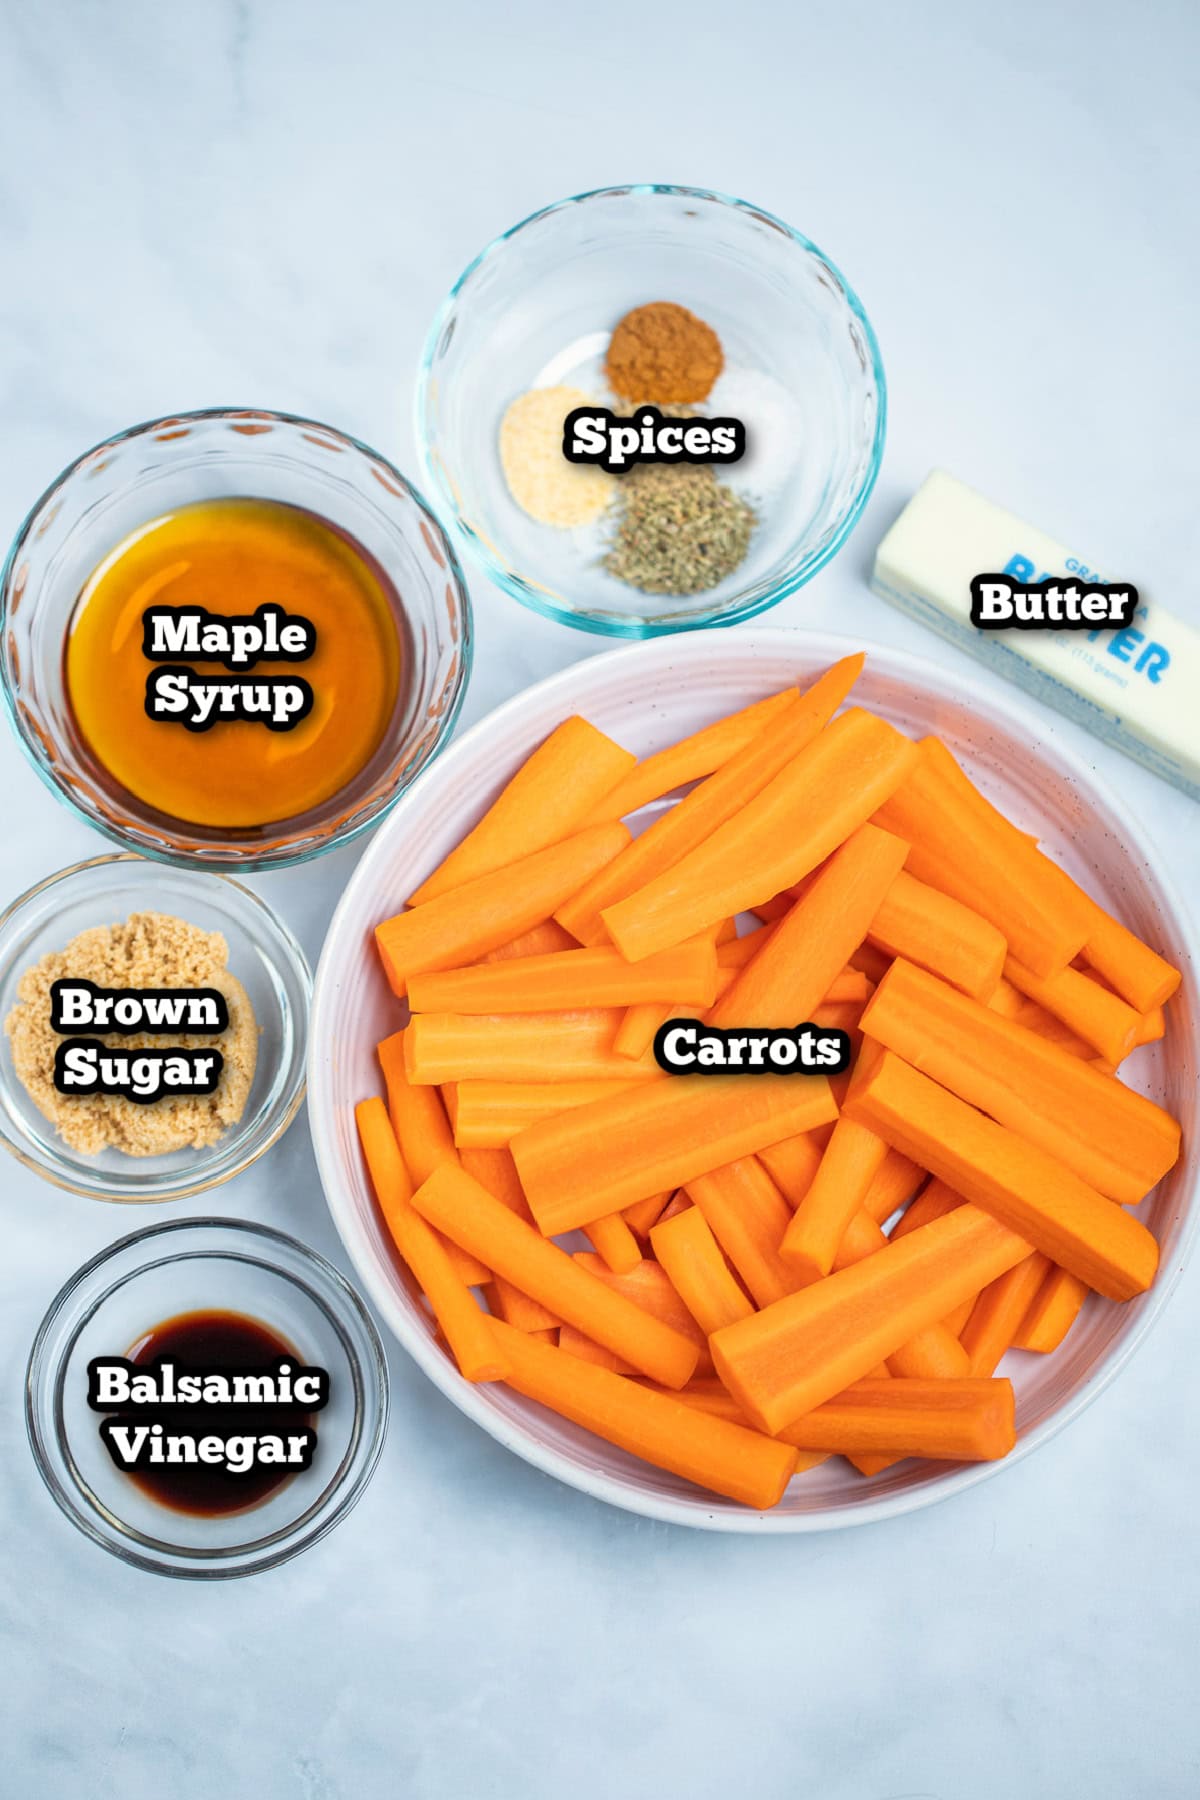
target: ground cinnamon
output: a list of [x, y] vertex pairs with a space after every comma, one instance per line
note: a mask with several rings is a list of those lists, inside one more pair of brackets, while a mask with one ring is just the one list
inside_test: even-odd
[[633, 309], [619, 322], [610, 341], [605, 366], [608, 381], [615, 394], [633, 402], [692, 403], [704, 400], [725, 365], [721, 343], [714, 330], [687, 309], [671, 302], [655, 302]]

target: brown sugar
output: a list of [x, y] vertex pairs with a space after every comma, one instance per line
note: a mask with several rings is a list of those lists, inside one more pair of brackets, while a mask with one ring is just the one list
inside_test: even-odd
[[[258, 1031], [248, 994], [227, 968], [228, 947], [224, 938], [168, 914], [135, 913], [122, 923], [88, 929], [71, 940], [63, 950], [46, 954], [20, 978], [17, 1004], [5, 1020], [15, 1071], [36, 1106], [70, 1148], [88, 1155], [112, 1147], [132, 1156], [149, 1156], [211, 1145], [243, 1115], [255, 1073]], [[229, 1026], [223, 1034], [170, 1035], [170, 1047], [218, 1049], [225, 1060], [217, 1087], [211, 1094], [179, 1094], [144, 1105], [117, 1094], [63, 1095], [54, 1085], [55, 1052], [64, 1038], [51, 1027], [52, 982], [79, 977], [105, 988], [214, 988], [225, 997]], [[164, 1034], [87, 1034], [109, 1047], [146, 1048], [164, 1045]]]
[[637, 403], [692, 403], [705, 400], [725, 364], [720, 340], [710, 326], [682, 306], [669, 302], [653, 302], [626, 313], [612, 334], [606, 358], [606, 376], [615, 394]]

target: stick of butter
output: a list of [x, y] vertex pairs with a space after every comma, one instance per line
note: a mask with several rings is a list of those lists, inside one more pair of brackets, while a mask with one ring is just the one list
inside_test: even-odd
[[1122, 630], [981, 630], [970, 621], [970, 579], [981, 574], [1007, 574], [1022, 584], [1065, 575], [1092, 584], [1112, 578], [940, 470], [930, 474], [879, 545], [871, 587], [889, 602], [1192, 796], [1200, 799], [1200, 632], [1142, 597], [1134, 625]]

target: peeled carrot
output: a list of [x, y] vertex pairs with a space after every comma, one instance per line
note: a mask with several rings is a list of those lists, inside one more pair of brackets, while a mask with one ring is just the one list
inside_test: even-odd
[[1072, 1056], [1091, 1062], [1095, 1055], [1094, 1047], [1069, 1029], [1061, 1020], [1021, 992], [1003, 976], [986, 1004], [993, 1010]]
[[557, 1346], [566, 1354], [615, 1374], [625, 1376], [636, 1375], [637, 1371], [627, 1362], [570, 1325], [562, 1325], [557, 1334]]
[[756, 1155], [793, 1210], [798, 1207], [812, 1182], [825, 1150], [821, 1131], [798, 1134], [773, 1145], [764, 1146]]
[[635, 1270], [643, 1259], [636, 1239], [631, 1229], [619, 1212], [591, 1221], [587, 1228], [587, 1234], [595, 1250], [603, 1260], [608, 1269], [619, 1275]]
[[1180, 1128], [1165, 1111], [1129, 1088], [913, 966], [897, 960], [874, 993], [861, 1019], [864, 1033], [1066, 1165], [1099, 1191], [1122, 1203], [1138, 1203], [1177, 1160]]
[[[584, 1080], [523, 1082], [464, 1080], [457, 1085], [455, 1139], [460, 1151], [507, 1147], [516, 1133], [542, 1118], [595, 1100], [611, 1092], [614, 1084], [609, 1080], [588, 1079]], [[636, 1070], [627, 1079], [635, 1080]]]
[[532, 1218], [511, 1155], [506, 1148], [464, 1148], [458, 1152], [461, 1166], [513, 1212], [531, 1224]]
[[805, 1288], [714, 1334], [709, 1342], [718, 1375], [749, 1417], [766, 1431], [779, 1431], [862, 1378], [918, 1332], [939, 1321], [947, 1311], [1030, 1253], [1027, 1241], [975, 1207], [964, 1206], [861, 1261]]
[[746, 910], [815, 868], [876, 811], [904, 778], [916, 757], [915, 747], [878, 716], [853, 708], [839, 716], [752, 798], [680, 860], [626, 898], [602, 910], [604, 926], [624, 956], [635, 961], [696, 934], [715, 919]]
[[659, 1078], [662, 1072], [653, 1061], [637, 1062], [614, 1055], [610, 1045], [621, 1015], [615, 1009], [600, 1009], [491, 1015], [424, 1013], [414, 1015], [404, 1035], [407, 1077], [414, 1086], [473, 1081], [548, 1084], [609, 1079], [625, 1084], [642, 1078]]
[[788, 1425], [785, 1439], [806, 1450], [813, 1449], [855, 1456], [882, 1452], [899, 1460], [911, 1456], [960, 1461], [996, 1460], [1008, 1454], [1015, 1445], [1015, 1400], [1011, 1382], [1005, 1379], [932, 1379], [897, 1378], [884, 1381], [862, 1380]]
[[1047, 871], [1052, 867], [1031, 842], [1010, 827], [1004, 829], [937, 739], [924, 739], [919, 747], [919, 758], [906, 779], [877, 814], [877, 822], [911, 843], [907, 872], [985, 917], [1004, 935], [1012, 953], [1039, 974], [1049, 974], [1069, 963], [1082, 947], [1088, 929], [1082, 907], [1064, 904], [1063, 890]]
[[985, 1287], [976, 1301], [962, 1334], [962, 1346], [968, 1356], [970, 1375], [978, 1377], [991, 1376], [1014, 1340], [1051, 1266], [1049, 1260], [1038, 1251]]
[[1148, 1012], [1140, 1015], [1140, 1024], [1134, 1041], [1136, 1047], [1160, 1040], [1165, 1035], [1166, 1023], [1163, 1007], [1159, 1005]]
[[788, 1224], [780, 1246], [781, 1257], [807, 1281], [831, 1272], [842, 1238], [852, 1219], [862, 1206], [871, 1182], [886, 1158], [888, 1146], [875, 1132], [843, 1115], [837, 1121], [811, 1185]]
[[[860, 654], [836, 664], [801, 696], [795, 696], [745, 747], [675, 807], [658, 818], [605, 870], [583, 880], [575, 894], [555, 911], [560, 923], [583, 942], [593, 944], [609, 941], [600, 913], [672, 866], [752, 801], [822, 730], [846, 696], [861, 670], [864, 659]], [[701, 923], [706, 926], [722, 914], [715, 913]], [[731, 915], [742, 908], [731, 906], [724, 911]]]
[[[415, 1089], [408, 1081], [405, 1064], [405, 1032], [397, 1032], [376, 1047], [387, 1090], [389, 1116], [404, 1162], [417, 1186], [440, 1164], [458, 1159], [442, 1099], [435, 1089]], [[488, 1281], [490, 1272], [474, 1258], [463, 1252], [455, 1243], [446, 1242], [445, 1249], [459, 1277], [470, 1287]]]
[[580, 945], [553, 918], [543, 921], [506, 943], [485, 953], [481, 961], [486, 964], [553, 954], [578, 949]]
[[1013, 1347], [1033, 1352], [1050, 1353], [1059, 1347], [1083, 1307], [1089, 1291], [1085, 1283], [1061, 1268], [1055, 1267], [1050, 1270], [1013, 1338]]
[[782, 1259], [778, 1248], [791, 1216], [788, 1205], [761, 1163], [753, 1156], [747, 1156], [694, 1178], [687, 1182], [685, 1189], [757, 1305], [764, 1306], [793, 1291], [801, 1284], [802, 1277]]
[[651, 1228], [650, 1239], [655, 1256], [706, 1338], [718, 1329], [754, 1312], [753, 1306], [733, 1276], [700, 1208], [696, 1204], [673, 1219]]
[[768, 1509], [780, 1500], [799, 1459], [795, 1449], [738, 1424], [709, 1416], [674, 1397], [574, 1359], [554, 1348], [530, 1342], [495, 1320], [491, 1323], [510, 1362], [508, 1385], [645, 1461], [757, 1509]]
[[[933, 1379], [959, 1378], [969, 1372], [967, 1353], [944, 1323], [937, 1323], [924, 1329], [890, 1355], [886, 1365], [887, 1372], [897, 1376]], [[888, 1241], [881, 1228], [865, 1210], [860, 1210], [850, 1222], [841, 1240], [833, 1266], [835, 1270], [851, 1266], [885, 1247]]]
[[1040, 977], [1012, 957], [1005, 964], [1005, 976], [1019, 990], [1055, 1016], [1103, 1057], [1115, 1065], [1120, 1063], [1138, 1041], [1143, 1017], [1110, 990], [1074, 968], [1067, 967], [1048, 977]]
[[614, 950], [581, 948], [549, 955], [414, 975], [409, 984], [409, 1003], [414, 1013], [491, 1014], [524, 1014], [558, 1010], [621, 1007], [644, 1001], [672, 1000], [685, 1007], [705, 1008], [711, 1004], [716, 992], [717, 962], [715, 946], [706, 939], [698, 939], [633, 966]]
[[851, 953], [861, 941], [904, 862], [908, 847], [902, 840], [865, 823], [831, 854], [816, 878], [771, 935], [764, 949], [748, 963], [710, 1014], [710, 1023], [719, 1026], [785, 1027], [809, 1019], [821, 1001], [830, 999], [830, 990]]
[[870, 1183], [863, 1200], [863, 1209], [874, 1222], [881, 1226], [900, 1208], [907, 1204], [925, 1179], [926, 1172], [911, 1160], [890, 1148], [883, 1163]]
[[382, 1100], [374, 1098], [357, 1104], [355, 1114], [364, 1157], [386, 1225], [399, 1252], [431, 1306], [437, 1322], [464, 1377], [472, 1382], [503, 1379], [508, 1373], [508, 1358], [492, 1336], [487, 1319], [467, 1286], [456, 1273], [439, 1237], [411, 1205], [412, 1184]]
[[707, 1334], [703, 1332], [671, 1281], [668, 1273], [655, 1259], [641, 1259], [631, 1268], [619, 1271], [607, 1266], [599, 1257], [579, 1251], [574, 1258], [576, 1262], [647, 1312], [694, 1342], [699, 1352], [697, 1375], [712, 1374], [712, 1366], [707, 1347]]
[[623, 1216], [632, 1231], [639, 1237], [644, 1238], [648, 1237], [654, 1225], [661, 1216], [671, 1197], [670, 1191], [665, 1191], [623, 1209]]
[[797, 698], [796, 687], [790, 687], [723, 718], [638, 763], [605, 797], [591, 816], [590, 823], [626, 817], [676, 789], [713, 773], [742, 750]]
[[850, 966], [863, 972], [872, 984], [877, 984], [890, 966], [891, 958], [868, 941], [862, 944], [851, 955], [848, 960]]
[[483, 1288], [490, 1312], [515, 1328], [523, 1331], [558, 1330], [561, 1321], [549, 1310], [501, 1277], [495, 1277]]
[[567, 1254], [518, 1218], [461, 1169], [446, 1165], [414, 1192], [412, 1204], [420, 1215], [561, 1319], [668, 1387], [681, 1387], [694, 1371], [698, 1360], [696, 1344], [652, 1317], [579, 1265]]
[[410, 905], [422, 905], [573, 835], [584, 827], [600, 803], [633, 768], [636, 758], [584, 719], [575, 717], [560, 724], [512, 777], [479, 822], [410, 897]]
[[683, 1009], [677, 1008], [673, 1002], [648, 1002], [632, 1005], [627, 1008], [613, 1038], [612, 1047], [615, 1054], [631, 1060], [644, 1058], [649, 1054], [656, 1035], [661, 1026]]
[[971, 1202], [975, 1202], [1108, 1298], [1127, 1299], [1149, 1287], [1158, 1264], [1158, 1244], [1146, 1227], [1084, 1182], [1064, 1164], [992, 1120], [894, 1055], [875, 1044], [860, 1058], [844, 1111], [934, 1172]]
[[1130, 1004], [1143, 1013], [1165, 1003], [1179, 989], [1181, 972], [1139, 939], [1126, 927], [1093, 902], [1088, 917], [1088, 934], [1084, 948], [1089, 964]]
[[408, 977], [415, 973], [462, 966], [507, 943], [547, 919], [566, 896], [617, 855], [630, 840], [627, 828], [617, 823], [592, 827], [510, 864], [503, 870], [484, 874], [441, 897], [436, 905], [420, 905], [379, 924], [374, 935], [389, 983], [399, 998], [405, 995]]
[[890, 1241], [898, 1241], [911, 1232], [955, 1210], [964, 1203], [963, 1197], [955, 1192], [944, 1182], [935, 1178], [929, 1182], [902, 1214], [889, 1235]]
[[871, 920], [867, 934], [870, 942], [892, 957], [901, 957], [938, 975], [977, 999], [986, 1000], [995, 989], [1003, 969], [1008, 944], [1000, 931], [977, 912], [902, 870], [895, 878]]
[[551, 1237], [667, 1188], [674, 1188], [763, 1146], [836, 1118], [836, 1104], [824, 1077], [725, 1076], [674, 1076], [640, 1082], [597, 1101], [538, 1122], [516, 1135], [511, 1146], [530, 1206], [543, 1232]]

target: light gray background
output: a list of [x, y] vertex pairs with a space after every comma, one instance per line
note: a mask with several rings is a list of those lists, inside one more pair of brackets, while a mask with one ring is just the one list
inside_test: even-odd
[[[123, 5], [8, 0], [0, 8], [0, 535], [76, 452], [126, 424], [178, 408], [240, 402], [304, 412], [354, 431], [413, 470], [410, 393], [426, 323], [451, 280], [491, 235], [551, 198], [625, 178], [707, 183], [756, 200], [804, 229], [848, 272], [877, 327], [889, 376], [892, 426], [881, 483], [848, 549], [770, 622], [841, 629], [953, 663], [954, 654], [869, 596], [863, 578], [875, 541], [929, 465], [940, 463], [1200, 622], [1196, 585], [1197, 12], [1188, 5], [716, 0], [579, 4], [145, 0]], [[761, 1541], [692, 1534], [609, 1511], [533, 1472], [476, 1431], [396, 1351], [393, 1424], [380, 1471], [357, 1513], [317, 1550], [269, 1577], [204, 1589], [130, 1572], [75, 1534], [42, 1491], [25, 1444], [18, 1397], [26, 1350], [46, 1302], [73, 1267], [131, 1225], [130, 1215], [57, 1193], [11, 1164], [2, 1169], [3, 1556], [0, 1795], [51, 1800], [377, 1800], [759, 1794], [765, 1800], [1020, 1800], [1193, 1796], [1200, 1777], [1196, 1528], [1200, 1270], [1193, 1268], [1140, 1358], [1084, 1419], [1036, 1457], [939, 1510], [846, 1535]], [[602, 643], [535, 619], [474, 579], [479, 648], [466, 719]], [[6, 735], [0, 743], [0, 896], [103, 846], [44, 792]], [[219, 1194], [217, 1208], [285, 1226], [341, 1262], [301, 1121], [264, 1164]], [[1186, 892], [1200, 875], [1195, 806], [1049, 714], [1044, 729], [1084, 754], [1140, 814]], [[316, 955], [354, 853], [260, 884]]]

